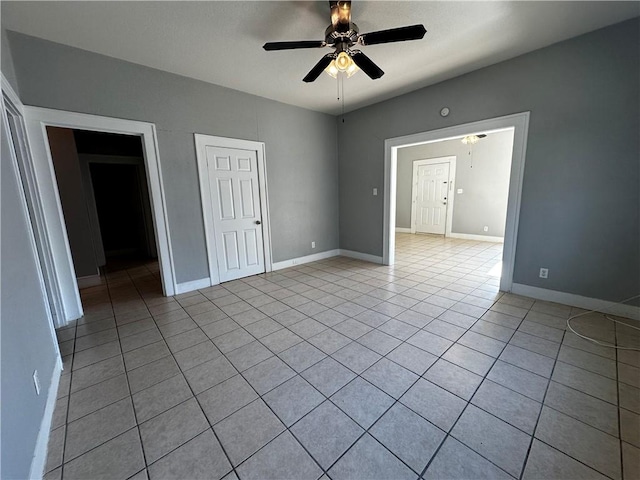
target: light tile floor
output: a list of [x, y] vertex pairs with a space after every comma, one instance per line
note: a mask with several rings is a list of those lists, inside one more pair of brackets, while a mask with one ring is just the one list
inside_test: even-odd
[[[496, 271], [502, 245], [401, 234], [397, 238], [397, 264], [391, 268], [339, 257], [228, 283], [171, 298], [162, 298], [156, 264], [108, 274], [108, 285], [82, 290], [86, 316], [57, 333], [65, 364], [50, 440], [46, 479], [193, 479], [200, 478], [283, 479], [526, 478], [640, 478], [640, 353], [602, 348], [565, 331], [566, 318], [578, 310], [499, 292]], [[606, 341], [638, 346], [638, 331], [607, 322], [594, 313], [574, 322], [579, 328]]]

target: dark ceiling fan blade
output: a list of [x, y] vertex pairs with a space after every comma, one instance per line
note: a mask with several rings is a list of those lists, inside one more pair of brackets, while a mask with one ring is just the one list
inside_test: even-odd
[[359, 42], [364, 45], [370, 45], [387, 43], [404, 41], [422, 39], [426, 32], [425, 27], [420, 24], [415, 25], [379, 31], [363, 34], [358, 37]]
[[295, 49], [318, 48], [323, 47], [327, 44], [323, 41], [290, 41], [286, 42], [269, 42], [264, 44], [263, 48], [267, 51], [287, 50], [291, 49]]
[[358, 67], [364, 72], [372, 79], [377, 79], [384, 75], [384, 72], [370, 59], [363, 53], [358, 51], [352, 53], [351, 57]]
[[320, 60], [304, 78], [303, 81], [309, 83], [315, 81], [325, 69], [329, 65], [333, 59], [334, 55], [332, 54], [328, 54], [323, 57]]
[[351, 1], [334, 0], [330, 0], [331, 22], [335, 31], [339, 33], [345, 33], [350, 29], [351, 17]]

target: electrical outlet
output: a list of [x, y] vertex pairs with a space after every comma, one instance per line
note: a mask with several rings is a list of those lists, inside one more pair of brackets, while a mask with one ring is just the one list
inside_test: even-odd
[[316, 243], [317, 242], [313, 241], [311, 243], [311, 248], [314, 249], [316, 248]]
[[377, 188], [373, 188], [373, 196], [377, 196], [378, 194], [378, 190]]
[[296, 260], [292, 260], [292, 264], [294, 265], [298, 264], [298, 261]]
[[488, 232], [489, 228], [488, 226], [484, 226], [483, 229], [484, 232]]
[[540, 278], [547, 279], [549, 271], [548, 268], [540, 268], [539, 275]]
[[461, 188], [459, 189], [457, 189], [457, 194], [463, 194], [464, 190]]
[[40, 395], [40, 384], [39, 379], [38, 372], [36, 369], [33, 374], [33, 380], [37, 396], [38, 395]]

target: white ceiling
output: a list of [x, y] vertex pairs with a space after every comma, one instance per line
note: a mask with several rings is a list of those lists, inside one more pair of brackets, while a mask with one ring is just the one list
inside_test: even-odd
[[[322, 40], [329, 21], [329, 2], [259, 1], [168, 2], [160, 1], [134, 2], [95, 1], [75, 2], [16, 2], [1, 0], [1, 17], [4, 28], [242, 91], [313, 110], [334, 114], [341, 112], [341, 103], [336, 100], [336, 81], [324, 73], [315, 83], [307, 84], [301, 80], [328, 49], [265, 52], [261, 47], [267, 41]], [[419, 23], [426, 25], [427, 33], [424, 40], [362, 47], [363, 51], [387, 73], [374, 82], [361, 72], [344, 82], [346, 111], [370, 104], [480, 68], [639, 15], [640, 2], [494, 1], [457, 2], [449, 1], [355, 1], [352, 5], [352, 19], [359, 27], [361, 33]]]

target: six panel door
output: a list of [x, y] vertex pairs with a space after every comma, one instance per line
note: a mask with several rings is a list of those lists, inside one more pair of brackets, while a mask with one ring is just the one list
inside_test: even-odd
[[440, 234], [444, 235], [446, 226], [447, 199], [449, 174], [449, 163], [437, 163], [439, 164], [417, 165], [416, 214], [416, 232], [421, 233]]
[[257, 158], [255, 151], [215, 147], [207, 146], [206, 150], [211, 203], [213, 215], [213, 232], [209, 232], [215, 239], [218, 268], [221, 282], [228, 281], [265, 272], [262, 228], [261, 221]]

